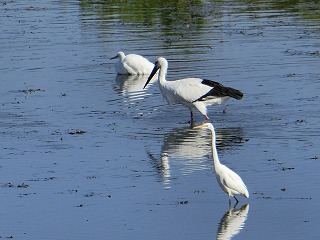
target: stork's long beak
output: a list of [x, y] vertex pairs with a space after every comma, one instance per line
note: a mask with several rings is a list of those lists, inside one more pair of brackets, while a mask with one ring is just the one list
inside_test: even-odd
[[115, 56], [111, 58], [110, 59], [110, 60], [118, 58], [118, 55]]
[[147, 86], [150, 81], [156, 73], [159, 68], [159, 66], [158, 68], [156, 63], [152, 71], [147, 80], [147, 81], [144, 86], [143, 89]]

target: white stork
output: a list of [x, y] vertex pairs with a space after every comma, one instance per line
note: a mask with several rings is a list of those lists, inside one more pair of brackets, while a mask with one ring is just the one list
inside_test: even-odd
[[158, 58], [152, 71], [144, 87], [145, 88], [148, 84], [159, 68], [159, 86], [162, 94], [166, 101], [170, 104], [180, 103], [188, 107], [191, 113], [191, 122], [195, 121], [194, 120], [194, 109], [198, 109], [203, 116], [208, 120], [209, 118], [207, 114], [207, 106], [224, 103], [226, 101], [231, 97], [240, 100], [244, 95], [238, 90], [234, 89], [230, 87], [226, 87], [221, 84], [217, 82], [205, 79], [197, 78], [189, 78], [181, 79], [173, 81], [167, 81], [166, 76], [168, 65], [168, 63], [166, 59], [162, 57]]

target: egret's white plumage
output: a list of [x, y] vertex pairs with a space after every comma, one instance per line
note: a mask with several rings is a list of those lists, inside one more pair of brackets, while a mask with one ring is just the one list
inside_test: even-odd
[[240, 91], [229, 87], [226, 87], [219, 83], [214, 81], [198, 78], [188, 78], [172, 81], [167, 81], [166, 76], [168, 65], [167, 59], [160, 57], [156, 62], [154, 67], [144, 87], [146, 87], [159, 68], [159, 84], [161, 92], [164, 97], [169, 104], [181, 103], [188, 107], [191, 113], [192, 121], [194, 114], [194, 109], [198, 109], [205, 117], [207, 119], [209, 119], [207, 115], [207, 106], [216, 104], [220, 104], [226, 101], [231, 97], [237, 99], [241, 99], [243, 95]]
[[217, 180], [222, 190], [228, 194], [229, 198], [229, 204], [231, 204], [230, 196], [233, 196], [236, 200], [238, 202], [237, 197], [236, 199], [235, 195], [242, 195], [247, 198], [249, 198], [249, 193], [246, 186], [238, 174], [233, 171], [224, 165], [220, 163], [216, 147], [216, 139], [215, 130], [212, 124], [210, 123], [205, 123], [201, 125], [193, 128], [205, 128], [211, 130], [212, 134], [212, 151], [215, 171]]
[[111, 59], [119, 58], [119, 61], [115, 63], [115, 67], [116, 71], [118, 74], [127, 75], [142, 75], [146, 74], [146, 75], [150, 74], [154, 66], [155, 65], [142, 56], [135, 54], [128, 54], [127, 56], [121, 51], [119, 52], [118, 52], [116, 56], [112, 57]]

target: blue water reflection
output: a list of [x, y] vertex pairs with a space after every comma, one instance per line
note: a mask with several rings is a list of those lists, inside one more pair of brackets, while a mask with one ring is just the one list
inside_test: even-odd
[[249, 204], [246, 204], [239, 208], [234, 207], [234, 208], [229, 209], [223, 216], [220, 221], [219, 226], [217, 232], [217, 240], [229, 240], [233, 238], [235, 236], [240, 233], [240, 232], [244, 227], [246, 221], [248, 217], [249, 209]]

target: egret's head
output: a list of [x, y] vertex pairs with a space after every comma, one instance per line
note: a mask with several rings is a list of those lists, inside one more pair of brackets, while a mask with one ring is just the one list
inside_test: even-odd
[[122, 60], [125, 58], [125, 54], [121, 51], [119, 51], [116, 56], [115, 56], [111, 58], [110, 59], [110, 60], [118, 58]]
[[214, 129], [213, 125], [209, 122], [205, 122], [200, 125], [194, 127], [194, 129], [207, 129], [214, 130]]

